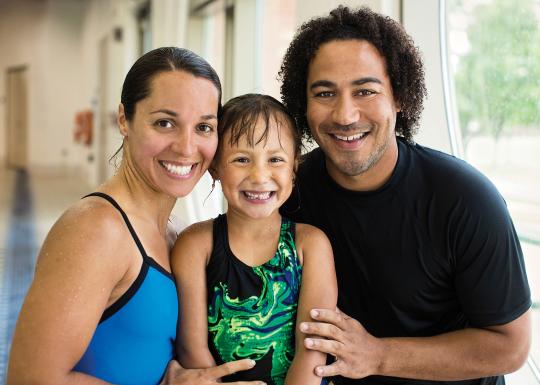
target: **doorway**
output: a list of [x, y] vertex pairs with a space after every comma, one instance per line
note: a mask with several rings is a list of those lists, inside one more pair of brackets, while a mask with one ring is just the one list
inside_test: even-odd
[[7, 126], [7, 138], [6, 145], [7, 165], [9, 168], [26, 170], [28, 165], [28, 130], [27, 85], [27, 66], [12, 67], [7, 69], [6, 83], [7, 87]]

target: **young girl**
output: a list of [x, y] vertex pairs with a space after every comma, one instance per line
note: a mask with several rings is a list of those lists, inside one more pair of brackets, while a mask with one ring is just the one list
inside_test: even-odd
[[258, 362], [252, 370], [230, 376], [227, 380], [261, 380], [269, 384], [319, 385], [322, 380], [313, 373], [315, 367], [325, 363], [326, 357], [321, 352], [308, 351], [303, 344], [304, 336], [295, 325], [310, 319], [309, 312], [312, 308], [336, 308], [337, 287], [330, 243], [321, 230], [305, 224], [296, 224], [280, 215], [279, 208], [291, 194], [300, 151], [301, 142], [293, 120], [281, 103], [268, 95], [248, 94], [230, 100], [223, 108], [218, 127], [218, 149], [210, 171], [215, 180], [220, 181], [228, 204], [227, 214], [190, 226], [179, 236], [173, 250], [171, 263], [179, 294], [180, 316], [177, 338], [177, 354], [182, 365], [192, 368], [204, 368], [242, 358], [250, 358]]

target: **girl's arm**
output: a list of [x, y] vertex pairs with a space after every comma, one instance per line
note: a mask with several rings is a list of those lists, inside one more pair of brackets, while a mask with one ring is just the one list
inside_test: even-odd
[[326, 361], [326, 354], [308, 350], [304, 346], [305, 335], [298, 329], [301, 322], [312, 320], [308, 313], [314, 308], [322, 308], [335, 309], [337, 302], [337, 285], [332, 250], [329, 240], [322, 231], [312, 226], [304, 224], [297, 224], [296, 237], [297, 250], [303, 263], [302, 277], [296, 324], [296, 349], [295, 356], [286, 378], [285, 385], [320, 385], [322, 379], [314, 374], [314, 368], [319, 365], [324, 365]]
[[180, 234], [173, 248], [171, 259], [172, 271], [176, 280], [179, 302], [179, 318], [176, 344], [178, 359], [182, 366], [189, 368], [207, 368], [216, 365], [208, 347], [207, 294], [206, 281], [206, 265], [212, 249], [212, 221], [207, 221], [190, 226]]
[[119, 239], [131, 238], [122, 220], [113, 208], [81, 201], [65, 213], [53, 226], [46, 239], [38, 257], [34, 278], [21, 310], [16, 327], [10, 357], [7, 384], [106, 384], [101, 380], [72, 370], [84, 353], [113, 291], [129, 268], [129, 258], [125, 258], [126, 242], [122, 243]]

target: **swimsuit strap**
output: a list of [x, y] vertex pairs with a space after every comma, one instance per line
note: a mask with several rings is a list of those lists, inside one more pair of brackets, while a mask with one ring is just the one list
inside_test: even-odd
[[148, 257], [142, 244], [140, 240], [130, 222], [126, 214], [120, 206], [110, 195], [100, 192], [95, 192], [82, 197], [84, 198], [93, 196], [100, 197], [106, 200], [118, 210], [122, 216], [127, 226], [129, 231], [137, 246], [143, 258], [144, 259]]

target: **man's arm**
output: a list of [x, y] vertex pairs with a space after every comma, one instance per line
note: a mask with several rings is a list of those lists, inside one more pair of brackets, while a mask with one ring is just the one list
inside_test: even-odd
[[316, 322], [304, 322], [300, 327], [305, 334], [321, 336], [328, 339], [306, 338], [304, 342], [307, 348], [335, 355], [336, 361], [332, 365], [315, 368], [318, 376], [340, 375], [350, 378], [361, 378], [371, 375], [393, 376], [397, 377], [443, 381], [459, 380], [492, 376], [513, 372], [521, 367], [527, 358], [531, 341], [530, 309], [516, 319], [503, 325], [481, 328], [468, 328], [431, 337], [421, 337], [377, 338], [369, 334], [359, 322], [341, 312], [323, 309], [311, 311], [311, 316]]

